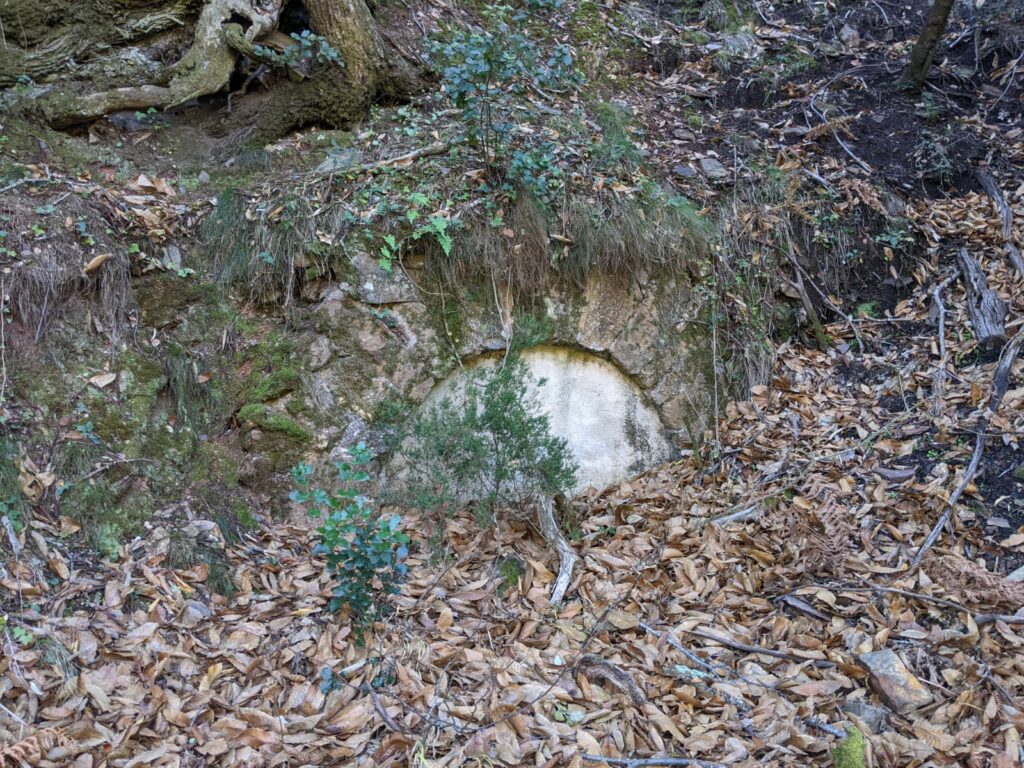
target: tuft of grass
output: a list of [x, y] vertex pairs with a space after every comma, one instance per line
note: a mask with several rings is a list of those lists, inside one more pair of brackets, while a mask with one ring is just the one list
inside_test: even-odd
[[599, 167], [612, 170], [620, 165], [636, 166], [640, 160], [640, 155], [629, 134], [630, 114], [627, 110], [612, 103], [600, 102], [593, 109], [594, 117], [601, 130], [601, 142], [594, 148], [593, 153]]
[[15, 462], [19, 454], [17, 444], [3, 436], [0, 440], [0, 514], [7, 516], [16, 528], [24, 524], [25, 519], [28, 509], [19, 485], [19, 474]]
[[203, 560], [201, 549], [195, 540], [178, 529], [174, 528], [170, 530], [165, 561], [167, 566], [176, 570], [186, 570], [190, 569]]
[[237, 590], [232, 578], [228, 562], [223, 557], [216, 555], [212, 555], [208, 561], [209, 570], [206, 583], [210, 591], [229, 599]]
[[339, 228], [340, 222], [322, 222], [313, 218], [315, 199], [298, 191], [284, 195], [281, 204], [268, 209], [260, 208], [252, 219], [246, 215], [246, 200], [238, 190], [228, 189], [219, 194], [214, 210], [203, 223], [201, 234], [212, 276], [219, 285], [240, 289], [250, 301], [260, 303], [279, 303], [289, 307], [295, 298], [302, 278], [329, 273], [328, 259], [321, 249], [314, 247], [318, 227]]
[[435, 272], [441, 284], [451, 288], [459, 296], [468, 284], [506, 284], [517, 298], [534, 297], [553, 285], [568, 284], [583, 287], [592, 274], [631, 276], [642, 274], [694, 272], [693, 267], [707, 257], [709, 250], [707, 226], [688, 201], [652, 187], [632, 197], [610, 192], [593, 198], [571, 198], [559, 217], [521, 189], [498, 224], [479, 216], [455, 235], [450, 254], [433, 247], [427, 254], [427, 265]]

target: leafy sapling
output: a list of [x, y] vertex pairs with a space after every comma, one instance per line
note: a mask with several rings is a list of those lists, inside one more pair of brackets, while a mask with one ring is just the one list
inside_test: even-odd
[[298, 464], [291, 472], [296, 489], [291, 492], [290, 499], [304, 507], [309, 516], [323, 521], [317, 530], [321, 538], [313, 553], [326, 556], [327, 567], [335, 580], [329, 609], [336, 612], [347, 606], [355, 625], [364, 631], [393, 610], [388, 600], [397, 593], [407, 574], [408, 536], [399, 530], [400, 519], [397, 515], [381, 516], [376, 514], [369, 500], [356, 487], [370, 478], [364, 468], [371, 458], [368, 449], [361, 443], [350, 450], [351, 460], [337, 462], [338, 484], [332, 491], [314, 487], [312, 480], [313, 468], [308, 464]]

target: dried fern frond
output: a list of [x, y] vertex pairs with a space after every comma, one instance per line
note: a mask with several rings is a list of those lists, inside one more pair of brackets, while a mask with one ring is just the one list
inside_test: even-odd
[[45, 728], [17, 742], [0, 746], [0, 768], [19, 768], [26, 765], [36, 765], [41, 761], [48, 758], [53, 750], [60, 748], [67, 751], [67, 756], [71, 754], [77, 746], [77, 742], [63, 733], [59, 728]]
[[1013, 582], [1000, 575], [989, 571], [981, 565], [962, 557], [954, 555], [944, 555], [927, 559], [924, 565], [927, 575], [947, 592], [967, 604], [981, 604], [989, 606], [1006, 606], [1015, 610], [1024, 604], [1024, 583]]

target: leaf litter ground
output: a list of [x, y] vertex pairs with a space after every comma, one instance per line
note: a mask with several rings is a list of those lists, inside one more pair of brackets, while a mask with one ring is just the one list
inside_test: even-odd
[[[918, 568], [908, 566], [967, 463], [995, 364], [968, 337], [962, 288], [947, 288], [949, 371], [940, 394], [934, 388], [939, 353], [926, 290], [937, 277], [920, 268], [917, 290], [886, 318], [858, 320], [868, 353], [857, 353], [848, 324], [828, 328], [837, 343], [828, 354], [790, 343], [780, 350], [771, 382], [727, 407], [719, 425], [720, 451], [686, 458], [619, 486], [575, 499], [579, 564], [567, 602], [557, 610], [547, 602], [557, 560], [528, 526], [512, 522], [490, 532], [461, 517], [448, 521], [445, 557], [434, 562], [415, 515], [405, 523], [420, 545], [395, 616], [360, 649], [344, 618], [326, 612], [329, 584], [306, 527], [273, 524], [226, 551], [237, 593], [228, 600], [207, 590], [208, 565], [175, 571], [165, 564], [170, 524], [156, 521], [125, 563], [90, 565], [62, 552], [56, 526], [35, 520], [26, 547], [0, 584], [12, 605], [1, 666], [4, 757], [11, 764], [98, 766], [307, 765], [601, 765], [583, 756], [636, 757], [668, 755], [737, 766], [826, 764], [839, 735], [855, 724], [867, 735], [874, 766], [1019, 764], [1023, 673], [1022, 585], [1004, 576], [1024, 552], [1019, 485], [997, 497], [983, 489], [1002, 486], [986, 465], [954, 517], [955, 535], [944, 535]], [[895, 651], [932, 697], [932, 703], [902, 716], [881, 705], [856, 657], [885, 647]], [[1018, 444], [1024, 422], [1024, 383], [1019, 360], [1008, 392], [990, 427], [989, 449], [1024, 459]], [[1020, 318], [1024, 296], [1008, 262], [985, 260], [990, 279]], [[184, 531], [216, 538], [215, 524], [194, 519]], [[522, 576], [509, 585], [501, 561], [519, 557]], [[42, 558], [59, 577], [47, 580], [29, 563]]]

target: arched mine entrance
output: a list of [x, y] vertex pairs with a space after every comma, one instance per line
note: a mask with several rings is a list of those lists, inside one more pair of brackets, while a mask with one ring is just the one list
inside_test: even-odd
[[[579, 468], [576, 493], [589, 486], [604, 488], [666, 461], [671, 457], [671, 445], [657, 412], [648, 402], [639, 387], [610, 362], [588, 352], [553, 346], [538, 346], [520, 353], [535, 380], [542, 383], [533, 390], [542, 409], [549, 417], [553, 433], [566, 440]], [[478, 358], [457, 371], [436, 386], [424, 403], [425, 408], [458, 391], [460, 383], [477, 365], [495, 365], [494, 359]]]

